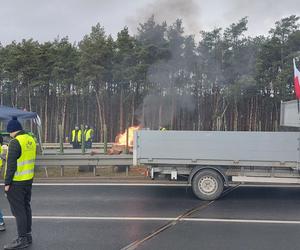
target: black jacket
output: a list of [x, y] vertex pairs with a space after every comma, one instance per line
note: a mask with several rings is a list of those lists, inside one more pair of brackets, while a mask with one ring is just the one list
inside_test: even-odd
[[[21, 147], [17, 139], [13, 138], [10, 142], [8, 148], [8, 153], [6, 161], [7, 161], [7, 167], [5, 181], [5, 185], [9, 185], [13, 184], [18, 185], [30, 185], [32, 184], [32, 180], [22, 181], [16, 181], [18, 182], [13, 181], [13, 178], [15, 173], [17, 169], [17, 159], [21, 156], [22, 152], [21, 151]], [[26, 134], [23, 130], [16, 134], [16, 136], [19, 135]]]

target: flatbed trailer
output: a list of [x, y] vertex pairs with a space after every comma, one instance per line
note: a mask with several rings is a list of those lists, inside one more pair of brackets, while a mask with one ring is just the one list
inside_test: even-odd
[[217, 131], [162, 131], [140, 130], [135, 132], [133, 155], [133, 165], [147, 165], [153, 179], [162, 174], [166, 175], [170, 175], [170, 179], [177, 180], [179, 176], [187, 177], [187, 182], [191, 184], [194, 194], [199, 198], [205, 200], [213, 200], [218, 198], [222, 194], [224, 187], [228, 186], [235, 183], [277, 184], [300, 184], [300, 179], [299, 162], [300, 156], [299, 152], [300, 132], [239, 132]]

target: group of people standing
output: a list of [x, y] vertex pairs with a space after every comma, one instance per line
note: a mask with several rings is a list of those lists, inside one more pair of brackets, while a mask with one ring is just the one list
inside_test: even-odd
[[[7, 161], [3, 164], [2, 158], [0, 161], [0, 169], [4, 165], [4, 190], [11, 209], [12, 213], [16, 219], [18, 237], [10, 243], [4, 246], [4, 249], [9, 250], [27, 248], [32, 242], [31, 228], [32, 224], [32, 215], [30, 201], [31, 203], [31, 193], [34, 174], [34, 170], [36, 155], [36, 143], [33, 137], [24, 131], [19, 121], [15, 117], [7, 123], [7, 131], [12, 139], [9, 143], [5, 159]], [[0, 230], [1, 232], [5, 231], [5, 226], [2, 214], [0, 210]], [[4, 139], [0, 137], [1, 147]], [[2, 152], [0, 152], [1, 158], [3, 157]]]
[[72, 130], [71, 139], [70, 143], [72, 144], [74, 149], [76, 149], [81, 148], [82, 144], [83, 141], [85, 145], [85, 148], [92, 148], [92, 143], [94, 136], [94, 131], [89, 125], [85, 125], [85, 127], [82, 135], [82, 130], [78, 127], [80, 126], [75, 126], [75, 129]]

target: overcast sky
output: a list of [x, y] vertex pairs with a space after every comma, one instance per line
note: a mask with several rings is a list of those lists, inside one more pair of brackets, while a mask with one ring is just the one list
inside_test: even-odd
[[274, 26], [275, 21], [279, 20], [284, 17], [294, 14], [300, 16], [300, 5], [299, 0], [204, 0], [0, 0], [0, 42], [5, 45], [14, 40], [20, 41], [24, 38], [27, 39], [32, 38], [41, 42], [52, 40], [59, 36], [62, 37], [68, 36], [72, 42], [81, 40], [85, 34], [90, 33], [91, 27], [99, 22], [104, 27], [107, 34], [112, 34], [115, 38], [117, 33], [125, 26], [129, 27], [131, 34], [134, 34], [139, 23], [144, 21], [153, 13], [159, 22], [165, 20], [169, 23], [173, 23], [176, 18], [182, 18], [187, 32], [195, 34], [202, 30], [210, 30], [216, 27], [225, 27], [245, 16], [249, 17], [249, 28], [248, 35], [254, 35], [267, 34], [268, 30]]

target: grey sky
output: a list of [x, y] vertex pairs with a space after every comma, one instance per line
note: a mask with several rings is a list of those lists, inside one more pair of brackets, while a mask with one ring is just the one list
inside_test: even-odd
[[183, 18], [185, 27], [188, 33], [198, 33], [199, 30], [209, 30], [215, 27], [225, 27], [245, 16], [249, 17], [249, 35], [266, 34], [269, 29], [274, 26], [274, 22], [292, 14], [300, 15], [300, 5], [298, 0], [210, 0], [50, 0], [0, 0], [0, 42], [5, 45], [13, 40], [20, 41], [24, 38], [26, 39], [31, 38], [35, 40], [44, 41], [52, 40], [58, 36], [61, 37], [68, 36], [72, 42], [81, 40], [85, 34], [89, 33], [92, 26], [99, 22], [105, 29], [107, 34], [111, 34], [115, 37], [117, 33], [125, 26], [129, 27], [131, 34], [135, 33], [139, 22], [145, 21], [151, 14], [155, 14], [157, 21], [167, 20], [168, 23], [172, 23], [177, 17]]

